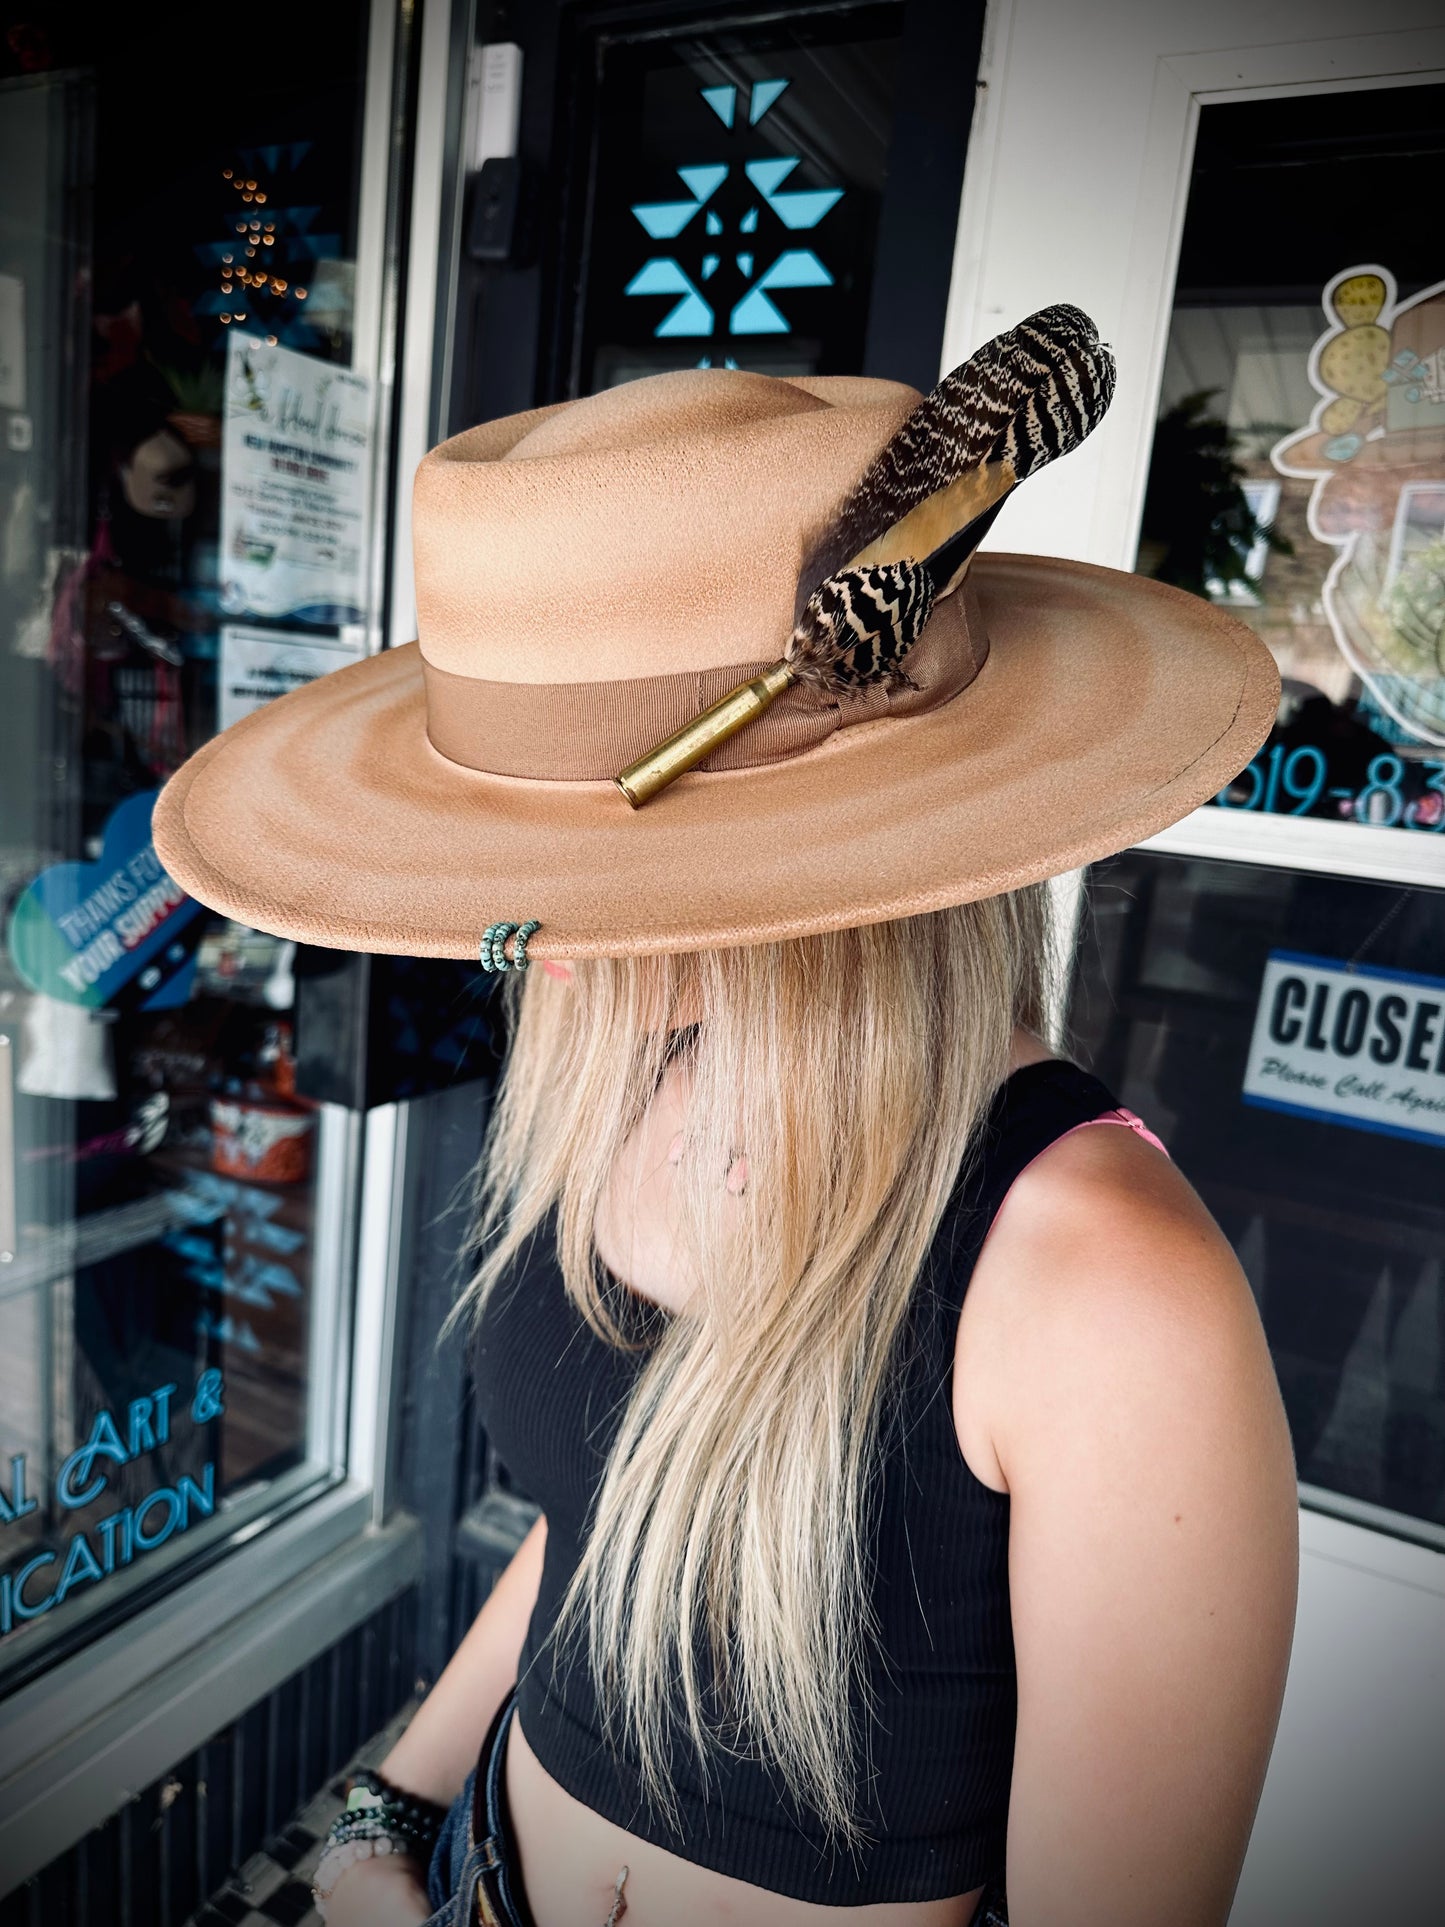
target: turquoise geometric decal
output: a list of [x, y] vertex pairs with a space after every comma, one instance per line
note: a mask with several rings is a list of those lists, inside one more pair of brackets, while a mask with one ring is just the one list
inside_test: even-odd
[[843, 189], [830, 189], [785, 193], [776, 192], [779, 186], [798, 164], [798, 158], [746, 162], [745, 174], [763, 196], [774, 213], [792, 230], [808, 229], [816, 225], [842, 197]]
[[[768, 291], [831, 287], [835, 278], [812, 248], [785, 249], [753, 280], [759, 257], [751, 244], [731, 256], [741, 278], [753, 284], [729, 311], [728, 332], [744, 336], [789, 334], [792, 326]], [[653, 330], [654, 337], [695, 337], [715, 332], [717, 311], [701, 293], [696, 281], [711, 282], [723, 260], [722, 252], [710, 246], [697, 257], [692, 275], [673, 256], [649, 259], [625, 286], [626, 295], [675, 295], [679, 298]], [[742, 173], [784, 228], [794, 232], [815, 228], [844, 196], [844, 188], [786, 190], [784, 184], [800, 164], [800, 155], [746, 161]], [[631, 211], [652, 240], [677, 240], [730, 176], [728, 163], [700, 163], [675, 169], [690, 198], [631, 205]], [[791, 86], [788, 77], [754, 81], [749, 90], [748, 126], [756, 126]], [[729, 133], [738, 130], [738, 86], [727, 84], [698, 89], [711, 112]], [[737, 231], [746, 237], [758, 234], [761, 208], [754, 202], [736, 218]], [[708, 205], [702, 229], [713, 243], [725, 234], [725, 215]], [[716, 365], [709, 356], [697, 365]], [[737, 365], [729, 355], [722, 365]]]
[[727, 164], [713, 164], [702, 166], [681, 167], [676, 171], [695, 196], [699, 204], [706, 201], [722, 183], [729, 171]]
[[734, 334], [788, 334], [791, 326], [764, 290], [771, 288], [799, 288], [832, 286], [834, 278], [812, 249], [786, 251], [765, 270], [755, 285], [732, 310], [729, 330]]
[[676, 171], [693, 196], [691, 200], [633, 205], [631, 210], [652, 239], [674, 239], [681, 233], [701, 207], [721, 185], [729, 170], [727, 164], [681, 167]]
[[773, 105], [790, 84], [788, 78], [754, 82], [751, 92], [749, 124], [754, 126]]
[[748, 178], [765, 198], [771, 196], [798, 164], [797, 158], [775, 158], [744, 163], [744, 171]]
[[670, 258], [654, 258], [646, 263], [628, 284], [624, 292], [628, 295], [679, 294], [683, 297], [654, 330], [655, 337], [697, 336], [710, 334], [713, 330], [714, 312], [676, 261]]
[[[735, 119], [737, 88], [730, 84], [699, 89], [702, 97], [727, 128], [732, 129]], [[759, 117], [755, 113], [752, 117], [754, 121]]]

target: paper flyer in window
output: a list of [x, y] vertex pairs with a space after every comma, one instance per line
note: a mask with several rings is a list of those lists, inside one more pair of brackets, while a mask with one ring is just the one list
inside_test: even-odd
[[224, 624], [220, 633], [217, 730], [223, 730], [269, 701], [364, 655], [364, 633], [359, 625], [348, 626], [338, 637], [322, 637], [310, 633]]
[[328, 624], [360, 623], [365, 616], [373, 389], [370, 380], [347, 369], [237, 331], [227, 342], [222, 460], [221, 600], [227, 612]]

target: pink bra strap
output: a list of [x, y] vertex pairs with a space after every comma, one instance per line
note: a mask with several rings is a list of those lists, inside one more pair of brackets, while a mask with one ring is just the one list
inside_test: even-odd
[[1040, 1150], [1018, 1174], [1005, 1194], [985, 1235], [984, 1247], [992, 1233], [1003, 1205], [1025, 1171], [1054, 1144], [1080, 1131], [1099, 1125], [1126, 1126], [1169, 1158], [1167, 1148], [1155, 1133], [1151, 1131], [1135, 1113], [1121, 1106], [1084, 1121], [1067, 1129]]
[[1137, 1134], [1168, 1157], [1168, 1150], [1160, 1138], [1146, 1126], [1138, 1115], [1123, 1106], [1088, 1120], [1062, 1135], [1070, 1135], [1075, 1131], [1088, 1128], [1092, 1125], [1107, 1124], [1123, 1125], [1134, 1130]]
[[[1098, 1125], [1119, 1125], [1128, 1127], [1143, 1139], [1168, 1157], [1168, 1150], [1159, 1137], [1148, 1128], [1137, 1114], [1121, 1106], [1078, 1124], [1065, 1131], [1052, 1142], [1057, 1143], [1079, 1131]], [[1025, 1170], [1049, 1149], [1051, 1145], [1037, 1153]]]

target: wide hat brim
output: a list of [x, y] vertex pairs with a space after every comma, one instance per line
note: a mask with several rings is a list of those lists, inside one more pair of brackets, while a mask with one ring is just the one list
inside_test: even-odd
[[885, 717], [839, 729], [818, 746], [778, 763], [688, 776], [635, 813], [611, 783], [492, 776], [448, 761], [428, 741], [420, 649], [412, 643], [333, 672], [261, 708], [202, 747], [163, 788], [152, 819], [157, 854], [175, 879], [198, 899], [251, 927], [314, 944], [381, 953], [476, 960], [482, 931], [497, 921], [537, 921], [532, 957], [573, 958], [737, 946], [905, 917], [1010, 890], [1119, 851], [1164, 828], [1213, 796], [1252, 758], [1274, 720], [1280, 681], [1270, 654], [1248, 628], [1197, 598], [1137, 576], [1067, 560], [987, 553], [971, 571], [990, 642], [985, 667], [956, 697], [918, 715]]

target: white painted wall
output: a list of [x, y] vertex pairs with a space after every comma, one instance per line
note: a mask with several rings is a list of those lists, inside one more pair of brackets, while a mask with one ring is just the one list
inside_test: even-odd
[[1091, 315], [1118, 355], [1121, 376], [1108, 419], [1082, 450], [1038, 475], [1005, 506], [988, 545], [1131, 567], [1165, 345], [1198, 101], [1303, 91], [1432, 70], [1445, 79], [1445, 6], [1434, 0], [1175, 0], [990, 0], [978, 107], [968, 157], [943, 358], [949, 368], [998, 331], [1049, 302], [1071, 300]]
[[1301, 1592], [1291, 1669], [1278, 1739], [1231, 1920], [1234, 1927], [1334, 1927], [1356, 1922], [1404, 1927], [1437, 1927], [1445, 1913], [1445, 1556], [1309, 1512], [1302, 1514]]

